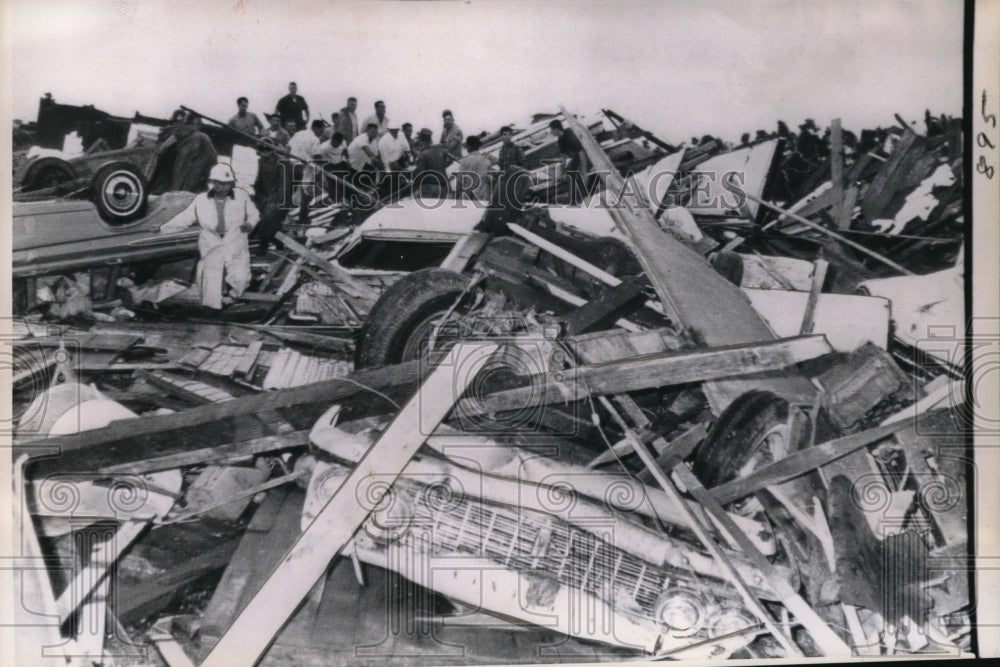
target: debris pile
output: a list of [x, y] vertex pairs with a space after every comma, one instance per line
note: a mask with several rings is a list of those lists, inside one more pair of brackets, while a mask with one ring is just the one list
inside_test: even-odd
[[[494, 159], [512, 140], [524, 158], [517, 166], [526, 185], [512, 197], [434, 206], [393, 185], [360, 203], [350, 180], [317, 171], [316, 189], [284, 207], [282, 228], [251, 262], [250, 288], [231, 293], [223, 310], [203, 308], [198, 298], [196, 233], [166, 238], [155, 230], [190, 203], [190, 194], [165, 214], [172, 192], [142, 206], [142, 217], [69, 238], [43, 232], [46, 217], [109, 222], [87, 197], [57, 201], [58, 184], [15, 204], [16, 334], [13, 347], [15, 417], [15, 526], [25, 559], [46, 559], [20, 578], [25, 652], [56, 645], [70, 661], [238, 664], [399, 662], [430, 655], [438, 662], [588, 661], [650, 657], [711, 659], [947, 653], [972, 650], [967, 496], [972, 486], [961, 346], [963, 217], [960, 122], [928, 116], [923, 134], [910, 125], [853, 136], [834, 121], [822, 137], [812, 122], [730, 146], [711, 136], [675, 147], [608, 109], [612, 130], [564, 112], [469, 143]], [[551, 165], [574, 139], [583, 168], [577, 182]], [[126, 168], [120, 210], [144, 181]]]

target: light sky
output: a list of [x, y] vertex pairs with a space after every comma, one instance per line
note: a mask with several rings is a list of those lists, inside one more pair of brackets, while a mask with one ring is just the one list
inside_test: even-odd
[[771, 1], [483, 2], [321, 2], [277, 0], [182, 1], [142, 0], [13, 0], [12, 117], [34, 120], [39, 98], [48, 91], [62, 104], [90, 104], [114, 114], [167, 117], [180, 104], [225, 121], [235, 112], [235, 97], [246, 95], [254, 112], [269, 112], [295, 79], [314, 116], [339, 109], [350, 94], [359, 98], [359, 112], [367, 116], [375, 99], [385, 99], [389, 118], [441, 131], [440, 111], [449, 107], [467, 134], [509, 123], [525, 124], [533, 112], [555, 112], [562, 103], [571, 112], [589, 116], [609, 107], [673, 144], [707, 133], [737, 141], [741, 133], [773, 128], [780, 118], [793, 128], [809, 116], [821, 126], [840, 116], [846, 129], [893, 125], [895, 112], [910, 120], [922, 120], [924, 109], [959, 117], [962, 105], [962, 2], [943, 0], [882, 1]]

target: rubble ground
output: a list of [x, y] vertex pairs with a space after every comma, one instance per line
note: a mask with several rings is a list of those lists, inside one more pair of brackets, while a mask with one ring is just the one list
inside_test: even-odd
[[[57, 646], [73, 664], [408, 664], [421, 657], [442, 664], [605, 661], [647, 657], [711, 659], [969, 653], [972, 649], [967, 499], [973, 467], [964, 394], [964, 205], [961, 119], [940, 117], [852, 134], [835, 119], [822, 134], [812, 121], [730, 145], [711, 136], [672, 146], [608, 108], [587, 123], [564, 111], [516, 129], [530, 183], [514, 199], [430, 207], [393, 185], [363, 206], [338, 177], [325, 178], [305, 212], [290, 204], [274, 247], [253, 256], [251, 286], [216, 312], [200, 303], [191, 238], [156, 256], [59, 250], [59, 234], [16, 248], [13, 361], [15, 524], [26, 556], [47, 559], [19, 581], [26, 614], [46, 614], [52, 622], [32, 625], [20, 647]], [[544, 161], [559, 154], [547, 124], [557, 117], [577, 135], [592, 167], [583, 206], [566, 206], [580, 195]], [[67, 185], [15, 201], [15, 220], [38, 220]], [[178, 192], [155, 197], [142, 215], [162, 215]], [[496, 133], [481, 136], [487, 156], [501, 147]], [[20, 165], [40, 188], [50, 180]]]

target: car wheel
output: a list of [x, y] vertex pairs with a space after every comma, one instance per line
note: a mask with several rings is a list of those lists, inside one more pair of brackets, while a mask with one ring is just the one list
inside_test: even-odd
[[433, 331], [435, 324], [453, 305], [469, 284], [469, 278], [457, 273], [438, 268], [421, 269], [403, 277], [386, 290], [372, 308], [360, 333], [356, 349], [355, 368], [364, 368], [395, 364], [417, 358]]
[[101, 167], [94, 176], [91, 188], [91, 198], [103, 220], [112, 224], [121, 224], [135, 220], [145, 215], [149, 195], [148, 185], [141, 171], [135, 166], [126, 162], [112, 162]]
[[695, 454], [693, 471], [707, 488], [719, 485], [764, 464], [778, 460], [798, 449], [798, 443], [789, 443], [785, 426], [788, 420], [789, 406], [787, 401], [770, 392], [754, 390], [741, 395], [724, 410]]
[[45, 157], [37, 160], [28, 170], [21, 182], [22, 190], [28, 192], [50, 187], [69, 182], [77, 178], [75, 171], [67, 161], [54, 157]]

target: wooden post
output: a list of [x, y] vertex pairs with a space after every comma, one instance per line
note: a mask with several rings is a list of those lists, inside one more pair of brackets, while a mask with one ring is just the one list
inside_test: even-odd
[[[252, 665], [259, 659], [275, 636], [345, 544], [376, 506], [431, 432], [435, 429], [499, 346], [494, 343], [464, 343], [452, 348], [445, 359], [435, 367], [416, 394], [404, 407], [371, 447], [352, 472], [294, 544], [205, 660], [204, 666]], [[370, 488], [367, 498], [370, 502], [362, 505], [355, 494], [372, 475], [378, 475], [382, 485]]]
[[376, 292], [356, 279], [344, 270], [335, 266], [316, 252], [304, 246], [283, 232], [278, 232], [275, 237], [286, 247], [324, 271], [329, 274], [343, 291], [350, 296], [357, 298], [369, 300], [374, 302], [378, 296]]
[[906, 275], [915, 275], [913, 272], [864, 246], [820, 225], [805, 218], [748, 193], [744, 193], [746, 197], [770, 209], [788, 216], [792, 219], [803, 224], [861, 252]]
[[560, 381], [551, 380], [547, 375], [534, 376], [539, 380], [531, 386], [501, 391], [460, 402], [458, 408], [467, 414], [500, 412], [521, 409], [527, 404], [540, 405], [584, 398], [588, 393], [601, 394], [616, 394], [673, 385], [724, 379], [768, 371], [775, 371], [829, 353], [831, 348], [823, 335], [813, 335], [752, 344], [638, 356], [614, 362], [576, 367], [564, 372]]
[[910, 417], [897, 422], [880, 426], [858, 433], [852, 434], [796, 452], [774, 463], [759, 469], [747, 475], [712, 488], [710, 493], [721, 504], [727, 504], [770, 486], [782, 483], [847, 455], [860, 448], [891, 436], [898, 432], [915, 429], [916, 418]]
[[829, 263], [822, 259], [817, 259], [814, 263], [814, 268], [811, 287], [807, 301], [802, 323], [800, 329], [800, 334], [811, 334], [814, 327], [814, 320], [815, 310], [826, 275]]
[[842, 230], [850, 227], [848, 218], [848, 227], [844, 227], [840, 215], [843, 208], [844, 198], [844, 165], [841, 120], [837, 118], [831, 121], [830, 131], [831, 153], [831, 178], [833, 190], [833, 205], [834, 217], [838, 223], [838, 228]]

